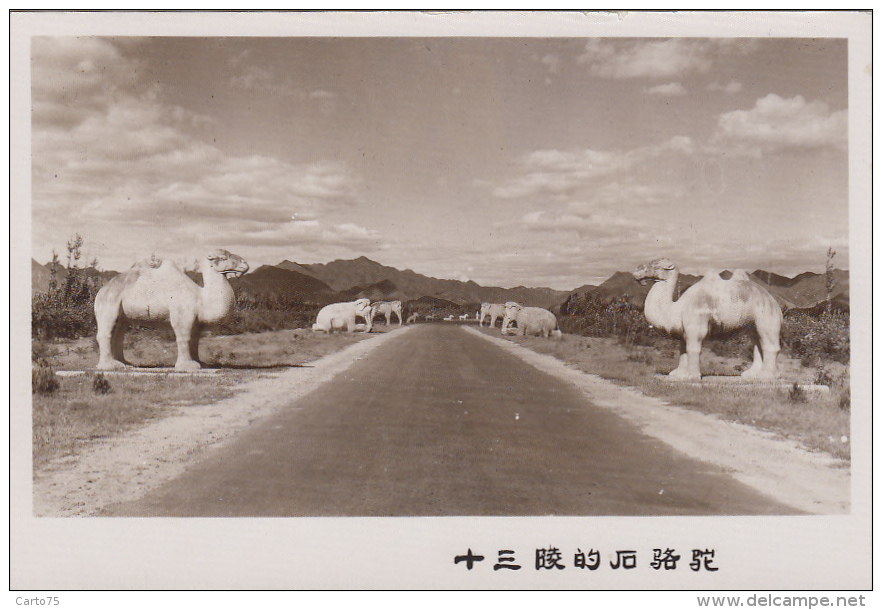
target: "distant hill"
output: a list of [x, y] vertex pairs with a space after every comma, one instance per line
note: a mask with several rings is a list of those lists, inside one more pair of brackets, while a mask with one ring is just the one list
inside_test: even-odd
[[[52, 272], [49, 264], [43, 265], [32, 259], [31, 270], [31, 294], [44, 293], [48, 291]], [[87, 268], [81, 270], [85, 277], [94, 279], [99, 286], [104, 284], [111, 278], [118, 274], [116, 271], [97, 271], [93, 269]], [[56, 281], [59, 286], [63, 284], [67, 276], [68, 271], [63, 265], [59, 264], [56, 270]]]
[[[547, 288], [528, 288], [522, 286], [510, 289], [494, 287], [483, 287], [475, 282], [433, 278], [422, 275], [408, 269], [403, 271], [380, 264], [365, 257], [352, 260], [338, 260], [325, 264], [310, 264], [298, 265], [342, 295], [357, 298], [363, 296], [379, 300], [416, 300], [423, 296], [431, 296], [463, 306], [485, 302], [502, 302], [513, 300], [528, 306], [552, 307], [561, 303], [568, 293]], [[285, 261], [281, 265], [293, 266], [298, 264]]]
[[336, 294], [327, 284], [313, 277], [293, 270], [264, 265], [252, 272], [230, 281], [231, 285], [249, 297], [257, 299], [261, 296], [285, 300], [294, 299], [301, 302], [324, 303], [335, 300]]

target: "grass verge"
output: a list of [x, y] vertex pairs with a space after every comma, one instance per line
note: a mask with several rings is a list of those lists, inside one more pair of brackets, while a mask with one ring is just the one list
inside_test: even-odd
[[[842, 460], [850, 461], [850, 415], [848, 366], [831, 362], [825, 367], [806, 367], [799, 360], [778, 356], [782, 379], [808, 385], [822, 378], [830, 385], [829, 393], [798, 393], [791, 389], [704, 385], [696, 386], [673, 383], [659, 377], [677, 367], [677, 353], [676, 348], [660, 349], [643, 346], [626, 347], [613, 339], [565, 335], [558, 340], [509, 336], [505, 338], [540, 353], [551, 355], [581, 371], [599, 376], [619, 384], [634, 387], [645, 394], [662, 399], [669, 403], [719, 417], [723, 420], [745, 424], [799, 443], [809, 451], [822, 451]], [[749, 363], [736, 357], [723, 357], [712, 353], [702, 354], [703, 373], [717, 375], [736, 375]], [[489, 334], [500, 336], [499, 331], [485, 330]]]
[[[94, 338], [69, 341], [35, 342], [31, 350], [44, 367], [56, 371], [88, 371], [83, 376], [56, 377], [58, 384], [51, 392], [32, 394], [32, 456], [34, 470], [45, 467], [50, 461], [77, 453], [84, 444], [117, 435], [180, 409], [212, 404], [235, 394], [239, 385], [262, 375], [305, 364], [342, 349], [369, 336], [362, 333], [336, 333], [331, 335], [299, 329], [226, 336], [205, 335], [200, 345], [200, 355], [206, 367], [223, 369], [219, 374], [210, 376], [134, 376], [114, 375], [96, 376], [94, 369], [98, 356]], [[172, 334], [160, 331], [138, 331], [126, 336], [125, 357], [134, 365], [146, 367], [167, 367], [175, 365], [176, 349]]]

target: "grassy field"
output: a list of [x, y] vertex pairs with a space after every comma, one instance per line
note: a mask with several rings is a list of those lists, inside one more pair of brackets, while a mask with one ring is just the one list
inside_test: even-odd
[[[98, 358], [95, 339], [85, 339], [33, 343], [33, 354], [56, 371], [88, 371], [84, 376], [57, 377], [58, 389], [48, 394], [33, 393], [33, 462], [36, 469], [54, 459], [74, 454], [83, 443], [113, 436], [182, 407], [210, 404], [235, 394], [238, 386], [261, 375], [316, 360], [366, 338], [363, 333], [335, 333], [331, 335], [298, 329], [227, 336], [204, 336], [200, 345], [200, 355], [206, 367], [220, 367], [225, 370], [219, 375], [177, 377], [108, 375], [97, 377], [93, 371]], [[139, 331], [126, 335], [125, 356], [134, 365], [147, 367], [174, 366], [176, 347], [171, 333], [162, 331]]]
[[[810, 384], [822, 381], [829, 385], [829, 392], [821, 393], [795, 391], [791, 386], [786, 389], [721, 386], [691, 386], [668, 381], [662, 376], [677, 367], [678, 350], [672, 341], [670, 349], [641, 346], [626, 347], [614, 339], [565, 335], [556, 341], [537, 337], [505, 337], [534, 351], [551, 355], [581, 371], [597, 375], [620, 384], [634, 387], [646, 394], [660, 398], [669, 403], [714, 415], [724, 420], [746, 424], [798, 442], [810, 450], [826, 452], [840, 459], [850, 460], [850, 415], [848, 366], [837, 363], [827, 363], [821, 368], [804, 366], [799, 360], [779, 355], [779, 365], [782, 379], [801, 384]], [[720, 375], [736, 375], [749, 363], [738, 357], [726, 357], [702, 352], [703, 374]], [[499, 329], [483, 331], [500, 337]]]

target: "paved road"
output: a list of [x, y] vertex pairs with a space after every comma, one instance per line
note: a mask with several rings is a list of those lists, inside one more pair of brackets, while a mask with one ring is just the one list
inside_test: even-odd
[[587, 400], [575, 387], [535, 368], [497, 346], [452, 324], [420, 325], [389, 340], [328, 383], [279, 412], [248, 429], [176, 479], [137, 502], [110, 507], [105, 514], [121, 516], [453, 516], [794, 514], [794, 510], [772, 501], [726, 475], [718, 468], [686, 457]]

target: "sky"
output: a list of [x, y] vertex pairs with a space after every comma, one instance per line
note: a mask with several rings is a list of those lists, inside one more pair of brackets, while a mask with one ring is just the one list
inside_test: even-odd
[[848, 269], [848, 122], [847, 39], [569, 38], [88, 37], [36, 36], [31, 39], [32, 256], [45, 264], [55, 250], [64, 262], [67, 242], [76, 234], [83, 236], [86, 260], [98, 259], [99, 268], [121, 270], [152, 254], [188, 265], [210, 248], [221, 247], [243, 256], [253, 268], [281, 262], [318, 263], [361, 257], [433, 277], [472, 280], [484, 286], [544, 286], [567, 291], [664, 256], [687, 273], [702, 273], [710, 269], [763, 269], [791, 277], [805, 271], [823, 272], [828, 248], [836, 250], [835, 266]]

